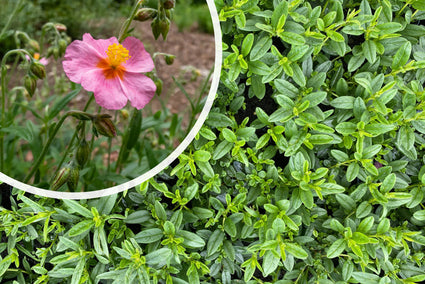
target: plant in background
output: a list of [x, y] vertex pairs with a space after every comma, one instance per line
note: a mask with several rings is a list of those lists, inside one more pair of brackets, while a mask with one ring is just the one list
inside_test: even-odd
[[[150, 150], [142, 149], [138, 138], [142, 132], [142, 117], [141, 110], [153, 97], [160, 80], [153, 71], [154, 62], [142, 43], [134, 37], [129, 36], [131, 23], [142, 6], [142, 1], [136, 1], [130, 16], [124, 23], [117, 38], [95, 40], [90, 34], [83, 34], [83, 41], [77, 40], [68, 45], [69, 37], [64, 33], [66, 29], [65, 25], [49, 22], [42, 27], [39, 43], [25, 32], [17, 31], [14, 38], [18, 48], [7, 52], [2, 59], [1, 89], [2, 101], [0, 147], [0, 165], [1, 171], [27, 183], [31, 181], [38, 186], [58, 190], [64, 190], [63, 186], [66, 182], [70, 191], [94, 190], [120, 183], [139, 175], [144, 172], [135, 172], [127, 176], [120, 176], [119, 172], [131, 163], [141, 164], [145, 150], [152, 160], [147, 166], [149, 170], [169, 149], [161, 149], [160, 158]], [[56, 60], [64, 55], [63, 67], [66, 74], [72, 82], [71, 92], [64, 96], [53, 95], [47, 92], [33, 102], [21, 97], [16, 92], [16, 99], [5, 100], [8, 95], [7, 81], [8, 63], [14, 54], [26, 59], [21, 65], [28, 71], [22, 87], [15, 87], [11, 92], [23, 91], [28, 97], [32, 97], [36, 91], [37, 81], [46, 79], [45, 63], [48, 57], [53, 56]], [[90, 106], [94, 98], [103, 109], [118, 110], [124, 108], [128, 100], [135, 109], [123, 131], [117, 129], [118, 113], [114, 117]], [[175, 6], [167, 2], [158, 1], [158, 13], [161, 17], [161, 32], [165, 40], [168, 31], [170, 14]], [[81, 111], [71, 110], [67, 107], [80, 92], [81, 88], [75, 84], [80, 84], [88, 93], [88, 98]], [[100, 135], [107, 138], [107, 160], [94, 154], [102, 147], [101, 138], [94, 139]], [[9, 19], [8, 24], [20, 13], [23, 1], [19, 1]], [[27, 121], [25, 127], [18, 124], [26, 118], [28, 110], [34, 115], [36, 120]], [[101, 181], [103, 174], [98, 170], [103, 170], [110, 178], [106, 183]], [[64, 122], [70, 117], [77, 121], [76, 127]], [[158, 118], [153, 117], [154, 121], [147, 128], [155, 126]], [[111, 159], [112, 151], [117, 151], [117, 158]], [[64, 137], [61, 143], [56, 136], [60, 134]], [[166, 59], [171, 62], [172, 55], [167, 54]], [[2, 29], [2, 34], [7, 31], [8, 25]], [[161, 127], [170, 127], [160, 121]], [[20, 62], [17, 58], [12, 69]], [[54, 121], [56, 116], [59, 116], [58, 122]], [[133, 158], [129, 155], [133, 148]], [[29, 165], [28, 161], [33, 160], [33, 164]], [[84, 144], [84, 152], [80, 149]], [[92, 127], [86, 127], [89, 122]], [[20, 161], [27, 160], [26, 164]], [[48, 104], [54, 102], [53, 106]]]

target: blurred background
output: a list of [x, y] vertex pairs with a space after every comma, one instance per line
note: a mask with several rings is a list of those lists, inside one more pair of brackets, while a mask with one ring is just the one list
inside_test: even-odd
[[[161, 37], [155, 40], [151, 27], [152, 19], [143, 22], [133, 21], [132, 25], [134, 29], [131, 34], [142, 41], [146, 49], [151, 55], [158, 54], [155, 58], [155, 75], [162, 83], [162, 90], [143, 110], [143, 139], [140, 143], [139, 160], [121, 171], [125, 178], [115, 177], [115, 181], [123, 182], [136, 177], [152, 168], [170, 154], [184, 138], [193, 125], [202, 109], [202, 103], [208, 94], [210, 81], [215, 59], [215, 44], [210, 13], [205, 0], [176, 0], [172, 15], [171, 25], [166, 40]], [[118, 37], [121, 26], [131, 12], [134, 1], [126, 0], [75, 0], [71, 1], [49, 0], [20, 0], [24, 3], [19, 10], [16, 17], [12, 18], [9, 28], [0, 38], [0, 59], [9, 50], [19, 47], [16, 41], [16, 31], [26, 32], [30, 38], [40, 41], [42, 26], [48, 22], [65, 24], [68, 41], [81, 40], [84, 33], [89, 33], [96, 39]], [[62, 69], [62, 58], [55, 59], [50, 55], [48, 65], [46, 66], [47, 78], [39, 82], [35, 94], [29, 101], [29, 105], [38, 107], [47, 105], [55, 97], [60, 97], [69, 92], [70, 84]], [[0, 32], [4, 28], [19, 0], [0, 0]], [[24, 74], [22, 68], [12, 68], [14, 62], [9, 62], [8, 81], [8, 89], [21, 85]], [[105, 140], [95, 148], [97, 157], [105, 162], [109, 160], [114, 161], [118, 154], [113, 148], [112, 155], [109, 154]], [[88, 98], [86, 92], [82, 92], [67, 105], [72, 109], [82, 109]], [[117, 127], [121, 129], [129, 123], [124, 116], [111, 112], [112, 116], [118, 118]], [[158, 8], [158, 0], [145, 0], [143, 7]], [[103, 189], [102, 180], [98, 181], [90, 181], [92, 185], [88, 190]], [[165, 58], [161, 53], [175, 55], [174, 62], [170, 65], [166, 63]], [[30, 112], [19, 115], [19, 119], [35, 121]], [[29, 154], [22, 157], [22, 166], [35, 158]], [[193, 108], [193, 102], [200, 102], [199, 107]], [[131, 107], [127, 106], [124, 110], [131, 112]], [[47, 49], [49, 44], [45, 42], [42, 46]], [[44, 57], [48, 53], [44, 51], [40, 56]], [[20, 180], [18, 176], [10, 175]], [[24, 48], [29, 48], [22, 44]]]

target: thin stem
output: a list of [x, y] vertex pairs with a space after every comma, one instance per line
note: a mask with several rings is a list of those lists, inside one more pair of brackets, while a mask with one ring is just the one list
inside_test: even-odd
[[[5, 127], [5, 120], [6, 98], [6, 82], [7, 66], [6, 68], [7, 59], [10, 55], [15, 54], [21, 55], [24, 59], [25, 61], [25, 57], [24, 54], [25, 54], [31, 57], [31, 56], [26, 50], [22, 49], [15, 49], [7, 52], [2, 59], [1, 64], [1, 118], [0, 116], [1, 122], [1, 128]], [[0, 172], [3, 172], [4, 168], [4, 135], [2, 132], [0, 135]]]
[[1, 32], [0, 33], [0, 38], [2, 38], [2, 37], [6, 31], [9, 27], [13, 18], [14, 18], [16, 14], [21, 7], [23, 3], [23, 0], [20, 0], [16, 5], [6, 24], [3, 28]]
[[[74, 132], [73, 137], [72, 137], [68, 147], [61, 160], [53, 176], [53, 178], [55, 177], [62, 166], [73, 144], [78, 132], [78, 126]], [[93, 101], [94, 97], [95, 96], [91, 95], [85, 106], [83, 110], [83, 112], [86, 112], [88, 108], [92, 101]]]
[[137, 0], [134, 6], [130, 16], [125, 22], [123, 28], [121, 29], [118, 41], [121, 43], [124, 40], [128, 30], [142, 2], [143, 1]]
[[77, 113], [82, 113], [78, 111], [68, 111], [59, 121], [50, 136], [41, 153], [34, 165], [31, 171], [27, 175], [24, 180], [25, 183], [27, 183], [35, 173], [39, 167], [43, 160], [46, 154], [49, 147], [53, 141], [53, 139], [62, 125], [66, 118], [71, 115]]
[[[123, 157], [124, 152], [128, 142], [129, 135], [129, 131], [128, 127], [125, 133], [124, 133], [118, 156], [117, 161], [115, 167], [115, 172], [118, 172], [116, 171], [121, 169], [120, 168]], [[132, 117], [130, 121], [130, 125], [131, 123], [131, 122], [137, 114], [137, 110], [138, 111], [135, 107], [133, 110]]]

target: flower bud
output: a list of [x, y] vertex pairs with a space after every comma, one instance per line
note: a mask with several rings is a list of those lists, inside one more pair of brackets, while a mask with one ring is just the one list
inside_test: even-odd
[[67, 29], [68, 28], [64, 25], [59, 23], [56, 23], [55, 26], [56, 30], [60, 32], [66, 31]]
[[82, 168], [83, 168], [87, 161], [90, 155], [90, 148], [86, 140], [81, 140], [80, 144], [77, 149], [76, 152], [75, 158], [79, 167]]
[[58, 42], [58, 43], [60, 54], [64, 54], [66, 49], [68, 45], [66, 40], [64, 39], [60, 39]]
[[69, 177], [67, 181], [67, 184], [70, 191], [74, 191], [77, 189], [79, 178], [79, 169], [75, 167], [73, 167], [70, 172]]
[[170, 9], [174, 8], [175, 4], [175, 1], [173, 0], [167, 0], [163, 2], [163, 7], [168, 10], [169, 9]]
[[39, 43], [35, 40], [31, 39], [28, 43], [28, 45], [36, 51], [38, 52], [40, 49]]
[[111, 119], [109, 118], [112, 116], [105, 114], [101, 114], [94, 117], [93, 122], [94, 127], [98, 133], [107, 137], [112, 137], [116, 136], [116, 129]]
[[71, 172], [72, 168], [68, 165], [59, 170], [59, 171], [55, 177], [52, 184], [51, 183], [50, 189], [55, 191], [61, 187], [63, 185], [68, 182]]
[[159, 96], [162, 92], [163, 82], [161, 79], [157, 78], [154, 80], [155, 86], [156, 84], [156, 89], [155, 94]]
[[40, 79], [44, 79], [46, 77], [46, 73], [44, 65], [41, 63], [36, 61], [32, 61], [30, 65], [30, 68], [31, 72], [35, 75]]
[[161, 34], [163, 38], [163, 40], [166, 40], [170, 26], [170, 21], [169, 19], [165, 17], [164, 19], [160, 21], [159, 26], [160, 26], [159, 29]]
[[58, 47], [53, 47], [52, 50], [53, 55], [55, 59], [58, 59], [60, 56], [60, 51]]
[[151, 25], [152, 31], [155, 39], [156, 41], [161, 33], [160, 26], [160, 22], [157, 16], [152, 22]]
[[155, 18], [157, 14], [157, 10], [156, 9], [148, 8], [142, 8], [138, 10], [134, 19], [140, 21], [146, 21]]
[[165, 61], [167, 65], [172, 65], [176, 56], [174, 55], [165, 55]]
[[32, 97], [35, 91], [37, 85], [36, 78], [34, 76], [30, 75], [26, 75], [24, 78], [24, 86], [30, 96]]
[[129, 118], [129, 114], [127, 110], [125, 109], [121, 109], [120, 112], [124, 120], [127, 120]]

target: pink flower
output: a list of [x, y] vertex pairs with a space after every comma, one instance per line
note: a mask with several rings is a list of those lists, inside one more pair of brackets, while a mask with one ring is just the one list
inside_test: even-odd
[[156, 86], [152, 80], [140, 72], [151, 72], [154, 67], [153, 59], [145, 49], [141, 41], [133, 37], [128, 37], [120, 44], [116, 38], [103, 39], [95, 40], [89, 33], [83, 34], [83, 41], [75, 40], [67, 47], [63, 64], [64, 70], [69, 79], [74, 82], [81, 84], [84, 89], [93, 92], [97, 103], [101, 106], [107, 109], [121, 109], [127, 104], [127, 100], [130, 100], [132, 106], [138, 109], [142, 109], [153, 97], [155, 93]]
[[[42, 64], [45, 66], [49, 63], [48, 59], [44, 58], [45, 57], [41, 58], [40, 59], [40, 54], [38, 53], [34, 53], [33, 58], [37, 60]], [[31, 60], [29, 56], [27, 55], [25, 55], [26, 59], [29, 61]]]

